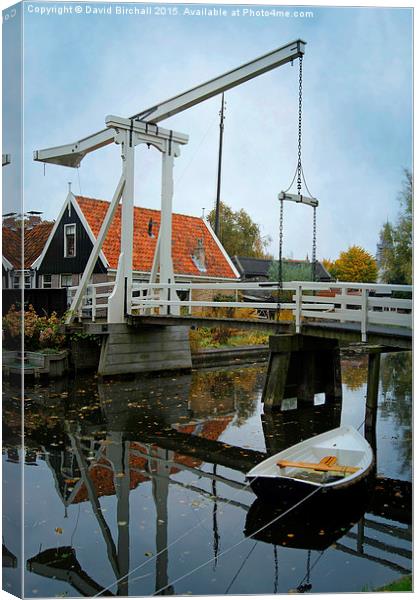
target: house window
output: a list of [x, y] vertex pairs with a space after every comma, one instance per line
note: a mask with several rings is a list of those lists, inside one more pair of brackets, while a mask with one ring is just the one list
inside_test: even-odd
[[52, 286], [52, 275], [50, 274], [46, 274], [42, 276], [42, 287], [45, 288], [51, 288]]
[[64, 257], [76, 257], [76, 224], [65, 224], [64, 227]]
[[63, 288], [67, 288], [72, 286], [72, 274], [62, 274], [61, 277], [61, 287]]
[[12, 285], [13, 289], [19, 289], [23, 286], [26, 290], [31, 288], [31, 274], [27, 272], [21, 272], [18, 274], [13, 276], [12, 279]]

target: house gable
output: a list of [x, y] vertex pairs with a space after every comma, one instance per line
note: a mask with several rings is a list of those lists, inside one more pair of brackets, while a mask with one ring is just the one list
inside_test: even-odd
[[[85, 267], [92, 250], [94, 239], [91, 232], [74, 200], [74, 196], [70, 193], [69, 194], [40, 257], [33, 263], [33, 267], [37, 268], [39, 274], [83, 273]], [[65, 257], [65, 243], [64, 241], [66, 225], [75, 225], [75, 256], [69, 257]], [[97, 261], [93, 273], [107, 273], [106, 260], [102, 253]]]

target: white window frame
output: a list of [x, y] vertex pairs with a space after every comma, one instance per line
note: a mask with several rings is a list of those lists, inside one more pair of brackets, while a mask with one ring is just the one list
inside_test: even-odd
[[[73, 277], [71, 273], [60, 274], [60, 287], [63, 288], [68, 288], [72, 286], [72, 277]], [[71, 277], [71, 281], [69, 285], [63, 285], [63, 277]]]
[[[52, 274], [45, 274], [43, 275], [42, 276], [42, 288], [47, 289], [51, 289], [52, 287]], [[45, 277], [49, 277], [51, 281], [47, 282], [45, 281]], [[47, 283], [50, 285], [45, 285]]]
[[[77, 224], [75, 223], [69, 223], [64, 225], [64, 258], [72, 258], [76, 257], [77, 248], [76, 241]], [[74, 227], [74, 254], [70, 256], [68, 256], [67, 247], [67, 229], [71, 227]]]

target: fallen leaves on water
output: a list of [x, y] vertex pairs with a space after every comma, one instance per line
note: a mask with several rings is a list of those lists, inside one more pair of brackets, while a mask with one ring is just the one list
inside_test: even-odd
[[63, 529], [60, 527], [56, 527], [55, 529], [55, 533], [59, 535], [62, 535], [63, 533]]

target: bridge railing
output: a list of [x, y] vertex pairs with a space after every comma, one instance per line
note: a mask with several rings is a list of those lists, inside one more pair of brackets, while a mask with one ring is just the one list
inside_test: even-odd
[[[290, 310], [295, 321], [296, 331], [300, 333], [303, 321], [327, 321], [358, 324], [362, 340], [366, 341], [369, 324], [412, 329], [412, 286], [401, 285], [343, 282], [308, 282], [294, 281], [280, 285], [276, 282], [181, 283], [163, 284], [133, 283], [131, 299], [127, 299], [127, 313], [135, 315], [166, 314], [190, 314], [198, 309], [243, 308], [256, 309], [258, 318], [274, 317], [279, 310]], [[77, 316], [91, 318], [93, 322], [98, 317], [107, 317], [108, 299], [114, 287], [113, 281], [88, 285]], [[206, 292], [208, 299], [193, 299], [194, 292]], [[269, 300], [256, 298], [251, 292], [263, 293]], [[68, 288], [69, 302], [76, 291], [77, 287]], [[188, 299], [179, 300], [178, 293], [186, 295]], [[225, 297], [220, 301], [213, 299], [217, 295]], [[286, 295], [286, 301], [280, 301]]]
[[[133, 296], [130, 308], [131, 314], [179, 314], [182, 307], [189, 315], [193, 308], [253, 308], [259, 311], [268, 311], [274, 314], [280, 309], [290, 309], [295, 319], [296, 331], [300, 332], [304, 320], [336, 321], [342, 323], [352, 323], [359, 324], [362, 342], [367, 340], [368, 325], [382, 325], [412, 329], [412, 286], [345, 282], [328, 283], [320, 282], [302, 282], [294, 281], [281, 284], [273, 282], [231, 283], [155, 284], [138, 284], [132, 288], [137, 295]], [[257, 291], [276, 297], [289, 291], [290, 301], [283, 302], [258, 300], [255, 298], [250, 301], [242, 297], [244, 292]], [[193, 290], [208, 291], [226, 296], [234, 292], [234, 300], [192, 300]], [[175, 291], [189, 292], [189, 299], [179, 300]], [[409, 297], [396, 297], [401, 294]]]
[[[80, 319], [84, 317], [90, 318], [94, 322], [98, 316], [103, 317], [107, 317], [108, 301], [109, 297], [113, 290], [115, 283], [113, 280], [108, 282], [104, 282], [92, 284], [88, 284], [86, 287], [86, 292], [83, 296], [81, 303], [76, 316]], [[67, 289], [68, 296], [67, 301], [69, 307], [79, 286], [72, 286]]]

